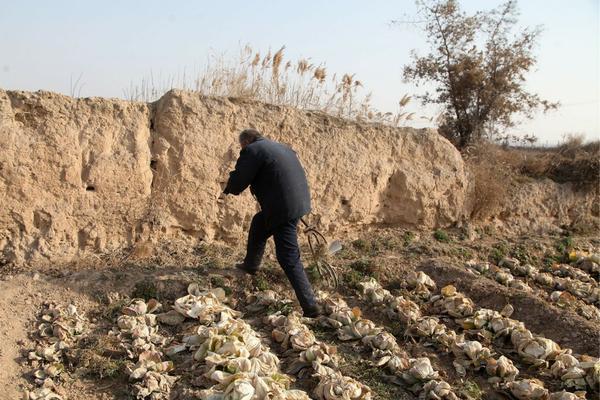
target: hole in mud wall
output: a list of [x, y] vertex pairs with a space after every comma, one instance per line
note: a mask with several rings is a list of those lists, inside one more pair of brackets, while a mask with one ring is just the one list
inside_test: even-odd
[[157, 161], [158, 160], [151, 160], [150, 162], [150, 166], [151, 170], [156, 171]]
[[347, 206], [345, 205], [349, 205], [349, 200], [345, 198], [342, 198], [341, 200], [341, 204]]
[[88, 185], [87, 187], [86, 185], [86, 191], [94, 192], [96, 189], [95, 190], [95, 186], [92, 185]]

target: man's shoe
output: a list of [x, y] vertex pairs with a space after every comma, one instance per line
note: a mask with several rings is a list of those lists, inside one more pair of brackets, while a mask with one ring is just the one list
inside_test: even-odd
[[255, 275], [257, 272], [257, 270], [255, 270], [247, 269], [243, 263], [239, 263], [235, 265], [236, 268], [250, 275]]
[[311, 307], [303, 311], [303, 317], [310, 318], [316, 318], [322, 315], [323, 315], [323, 308], [318, 304], [313, 307]]

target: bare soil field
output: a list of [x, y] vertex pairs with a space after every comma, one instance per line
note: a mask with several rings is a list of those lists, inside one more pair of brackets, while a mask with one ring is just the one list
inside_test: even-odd
[[[227, 320], [244, 327], [259, 341], [263, 354], [272, 354], [280, 361], [272, 366], [286, 378], [277, 384], [259, 374], [269, 388], [269, 398], [386, 399], [436, 398], [543, 398], [534, 393], [554, 396], [597, 397], [598, 358], [600, 354], [600, 320], [585, 307], [598, 307], [598, 270], [574, 260], [574, 252], [590, 254], [598, 251], [598, 238], [562, 236], [504, 238], [482, 232], [452, 231], [411, 231], [381, 227], [358, 232], [344, 242], [344, 249], [330, 259], [342, 282], [336, 290], [326, 286], [318, 277], [305, 250], [305, 264], [327, 307], [326, 315], [316, 320], [302, 319], [288, 284], [269, 249], [262, 271], [255, 277], [242, 276], [231, 267], [242, 254], [242, 246], [206, 245], [190, 248], [173, 243], [41, 270], [5, 268], [0, 281], [0, 384], [7, 399], [20, 399], [28, 389], [30, 399], [117, 399], [144, 398], [168, 399], [209, 398], [239, 389], [218, 357], [233, 358], [212, 347], [213, 356], [199, 355], [202, 345], [189, 345], [189, 337], [215, 334]], [[199, 303], [210, 297], [213, 315], [204, 319], [182, 306], [182, 298]], [[579, 379], [565, 375], [564, 359], [579, 361], [584, 371]], [[146, 320], [150, 334], [130, 333], [127, 318]], [[531, 265], [535, 270], [532, 276], [518, 276], [516, 265]], [[500, 361], [518, 373], [513, 376], [492, 366]], [[589, 295], [573, 288], [581, 281], [596, 291]], [[160, 355], [160, 363], [145, 365], [149, 352]], [[306, 362], [307, 353], [319, 347], [317, 361]], [[557, 281], [549, 283], [535, 274], [547, 274]], [[506, 279], [509, 261], [513, 263], [511, 281]], [[562, 302], [554, 292], [571, 293]], [[335, 387], [347, 394], [326, 393]], [[154, 387], [147, 378], [151, 375], [157, 379]], [[564, 278], [565, 270], [578, 278]], [[143, 378], [136, 376], [144, 364]], [[529, 336], [523, 340], [515, 331]]]

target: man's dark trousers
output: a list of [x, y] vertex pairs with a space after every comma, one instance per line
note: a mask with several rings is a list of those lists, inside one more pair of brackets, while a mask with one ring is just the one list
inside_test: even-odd
[[277, 226], [269, 230], [262, 212], [258, 212], [253, 218], [249, 232], [247, 247], [247, 253], [244, 262], [244, 266], [247, 270], [256, 271], [260, 266], [263, 256], [267, 239], [272, 235], [275, 242], [277, 259], [289, 280], [295, 292], [302, 309], [306, 311], [316, 308], [316, 302], [312, 287], [308, 279], [300, 258], [300, 252], [297, 239], [297, 231], [298, 219], [293, 219]]

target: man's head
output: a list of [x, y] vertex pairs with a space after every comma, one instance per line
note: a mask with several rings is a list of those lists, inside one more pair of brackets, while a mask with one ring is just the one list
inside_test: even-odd
[[246, 129], [241, 132], [239, 136], [239, 142], [242, 149], [254, 142], [258, 139], [262, 137], [261, 133], [258, 131], [254, 129]]

